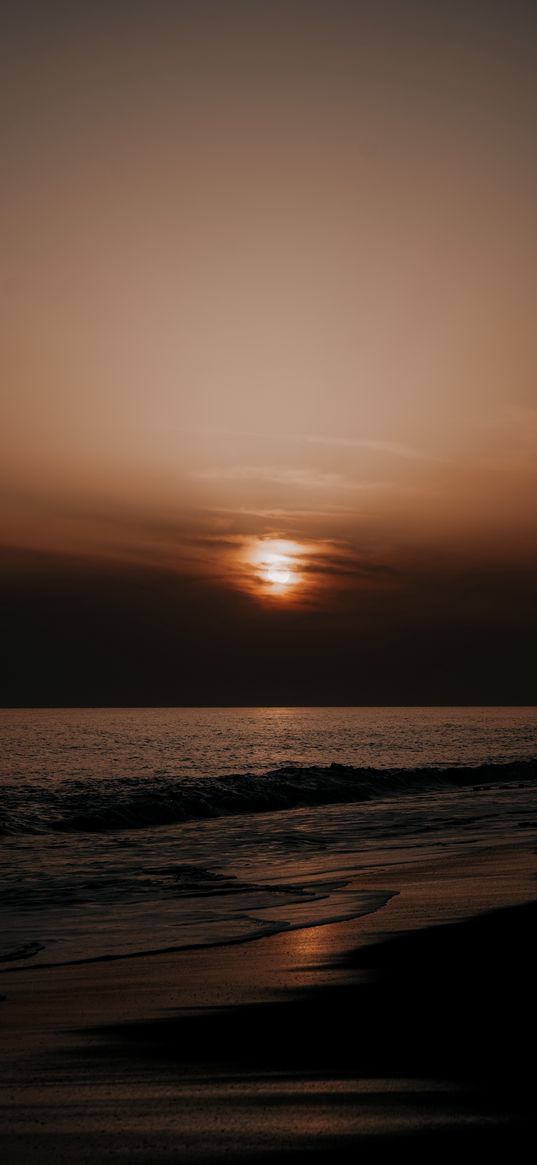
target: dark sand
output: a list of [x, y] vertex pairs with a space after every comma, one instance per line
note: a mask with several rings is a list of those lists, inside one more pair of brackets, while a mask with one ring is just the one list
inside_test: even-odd
[[463, 848], [437, 859], [376, 868], [359, 879], [364, 888], [398, 892], [380, 911], [353, 921], [282, 934], [241, 946], [39, 971], [29, 969], [1, 976], [3, 1039], [0, 1112], [5, 1162], [229, 1162], [391, 1159], [393, 1151], [408, 1150], [415, 1159], [446, 1158], [458, 1150], [510, 1152], [519, 1160], [530, 1129], [534, 1099], [533, 1060], [535, 1044], [534, 939], [537, 916], [533, 847], [504, 845], [470, 854]]

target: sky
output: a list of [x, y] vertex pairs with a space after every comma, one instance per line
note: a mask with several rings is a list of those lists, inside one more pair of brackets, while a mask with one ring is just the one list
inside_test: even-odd
[[533, 322], [537, 285], [537, 10], [532, 2], [402, 0], [106, 0], [3, 1], [0, 55], [0, 116], [3, 164], [0, 191], [0, 540], [4, 704], [532, 703], [537, 695], [534, 662], [537, 643], [537, 331]]

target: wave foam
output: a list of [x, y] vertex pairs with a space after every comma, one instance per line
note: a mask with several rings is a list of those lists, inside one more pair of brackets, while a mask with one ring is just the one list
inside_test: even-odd
[[241, 774], [218, 777], [154, 777], [142, 782], [128, 778], [90, 782], [64, 787], [61, 792], [34, 786], [25, 796], [21, 789], [4, 789], [5, 803], [0, 815], [0, 832], [7, 834], [52, 832], [79, 833], [143, 829], [223, 816], [271, 812], [335, 803], [356, 803], [410, 794], [416, 794], [495, 783], [533, 782], [537, 777], [537, 759], [487, 764], [471, 767], [456, 766], [388, 769], [360, 768], [338, 764], [308, 767], [282, 767], [264, 774]]

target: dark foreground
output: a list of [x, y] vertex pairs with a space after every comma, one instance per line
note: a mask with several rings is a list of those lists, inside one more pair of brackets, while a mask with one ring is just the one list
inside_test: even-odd
[[[236, 1105], [233, 1089], [240, 1081], [257, 1084], [247, 1099], [238, 1091], [247, 1144], [225, 1145], [226, 1158], [269, 1161], [316, 1155], [352, 1160], [361, 1149], [404, 1146], [436, 1153], [447, 1148], [447, 1141], [478, 1149], [494, 1145], [523, 1146], [535, 1103], [534, 1080], [527, 1076], [535, 1042], [535, 968], [534, 941], [537, 930], [537, 902], [493, 912], [476, 919], [414, 933], [348, 954], [345, 964], [351, 981], [337, 986], [306, 989], [298, 1000], [239, 1006], [208, 1013], [114, 1027], [102, 1032], [106, 1044], [94, 1054], [153, 1065], [170, 1065], [182, 1075], [194, 1073], [207, 1082], [209, 1097], [215, 1082], [229, 1085], [228, 1105]], [[298, 1126], [292, 1149], [271, 1151], [269, 1143], [257, 1153], [247, 1133], [249, 1109], [255, 1127], [259, 1121], [258, 1107], [265, 1108], [264, 1123], [279, 1128], [280, 1120], [270, 1120], [270, 1110], [280, 1111]], [[353, 1129], [331, 1134], [330, 1108], [337, 1109], [335, 1125], [350, 1123]], [[221, 1160], [221, 1146], [205, 1153], [206, 1161]]]
[[[3, 976], [3, 1010], [12, 1044], [1, 1069], [5, 1162], [182, 1162], [234, 1162], [390, 1160], [399, 1149], [419, 1160], [446, 1159], [458, 1151], [511, 1153], [517, 1161], [532, 1131], [534, 1099], [536, 901], [522, 902], [439, 925], [416, 927], [425, 892], [414, 881], [414, 905], [405, 915], [403, 887], [392, 916], [399, 933], [387, 930], [391, 905], [369, 920], [269, 939], [233, 950], [122, 964], [55, 972], [38, 1004], [34, 985], [49, 973]], [[481, 882], [494, 897], [494, 864], [489, 864]], [[14, 1037], [16, 1015], [23, 1018], [20, 1045]], [[24, 1022], [32, 1007], [42, 1007], [38, 1020]], [[68, 990], [85, 1001], [82, 1008], [69, 1003]], [[444, 882], [460, 889], [465, 879]], [[9, 1021], [10, 998], [13, 1003], [13, 1028]], [[468, 890], [476, 877], [468, 870]]]

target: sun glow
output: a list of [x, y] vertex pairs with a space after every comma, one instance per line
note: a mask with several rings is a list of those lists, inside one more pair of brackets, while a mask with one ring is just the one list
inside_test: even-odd
[[328, 563], [334, 556], [334, 544], [326, 541], [301, 541], [261, 535], [239, 539], [228, 560], [230, 571], [236, 585], [261, 601], [310, 606], [321, 596], [330, 574]]
[[256, 587], [268, 594], [284, 596], [303, 581], [300, 569], [300, 558], [302, 547], [297, 543], [285, 540], [271, 539], [265, 539], [255, 543], [248, 553], [248, 561], [254, 571]]

